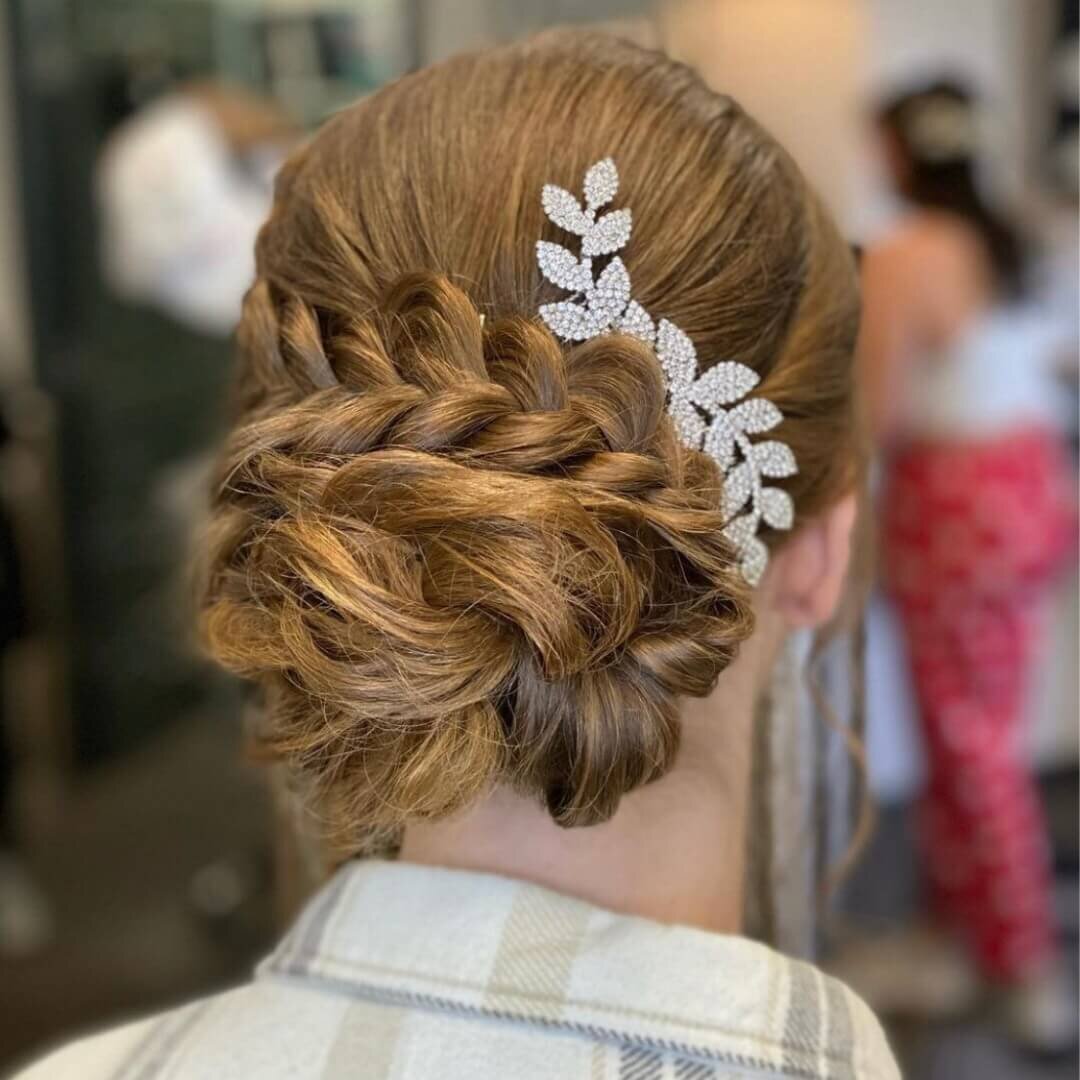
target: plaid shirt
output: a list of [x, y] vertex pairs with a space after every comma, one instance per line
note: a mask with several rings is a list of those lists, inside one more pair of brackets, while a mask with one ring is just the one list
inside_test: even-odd
[[877, 1022], [864, 1004], [842, 985], [807, 966], [747, 940], [619, 915], [529, 884], [495, 876], [374, 861], [347, 865], [309, 905], [292, 930], [247, 986], [67, 1046], [22, 1074], [19, 1080], [320, 1080], [421, 1078], [488, 1080], [535, 1078], [606, 1080], [738, 1080], [767, 1077], [892, 1079], [900, 1076]]

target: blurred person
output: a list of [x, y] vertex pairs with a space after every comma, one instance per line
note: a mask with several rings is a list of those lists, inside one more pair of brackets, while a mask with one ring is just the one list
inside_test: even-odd
[[264, 756], [285, 761], [344, 862], [249, 986], [63, 1048], [23, 1075], [30, 1078], [343, 1076], [546, 1077], [714, 1076], [898, 1077], [875, 1018], [842, 984], [741, 936], [747, 846], [768, 843], [748, 819], [753, 717], [777, 652], [793, 628], [821, 626], [835, 611], [847, 568], [860, 459], [852, 374], [859, 308], [852, 255], [790, 158], [733, 102], [663, 55], [597, 34], [558, 32], [452, 61], [400, 80], [336, 116], [282, 170], [240, 327], [236, 425], [222, 458], [204, 574], [203, 629], [210, 650], [227, 668], [257, 681], [265, 704], [255, 736]]
[[862, 357], [883, 464], [883, 546], [887, 584], [900, 615], [922, 723], [928, 776], [919, 818], [934, 914], [962, 933], [982, 974], [999, 989], [1010, 1031], [1020, 1042], [1038, 1049], [1069, 1048], [1075, 1040], [1075, 1007], [1053, 922], [1047, 834], [1037, 790], [1020, 742], [1027, 688], [1049, 590], [1074, 548], [1073, 480], [1061, 432], [1069, 407], [1054, 373], [1067, 348], [1067, 334], [1025, 297], [1026, 269], [1023, 245], [1014, 226], [991, 207], [977, 185], [976, 103], [965, 88], [943, 81], [892, 100], [877, 116], [880, 144], [904, 211], [865, 255]]
[[[189, 329], [212, 338], [228, 339], [239, 321], [244, 294], [255, 279], [254, 242], [271, 206], [274, 176], [301, 132], [278, 103], [217, 79], [179, 83], [137, 109], [113, 130], [97, 162], [96, 187], [100, 214], [103, 275], [112, 292], [126, 301], [155, 308]], [[156, 482], [155, 502], [170, 518], [176, 536], [186, 537], [205, 514], [204, 492], [212, 465], [212, 453], [202, 450], [166, 468]]]
[[273, 176], [299, 133], [281, 108], [237, 87], [211, 81], [182, 84], [138, 110], [113, 131], [98, 162], [97, 189], [102, 221], [102, 246], [105, 280], [117, 295], [133, 302], [150, 304], [194, 330], [217, 337], [228, 337], [239, 320], [243, 295], [255, 278], [253, 241], [270, 208]]

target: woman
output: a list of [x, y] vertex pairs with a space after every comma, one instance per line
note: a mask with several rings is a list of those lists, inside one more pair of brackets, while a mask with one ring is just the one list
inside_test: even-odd
[[929, 776], [922, 817], [924, 846], [935, 912], [963, 932], [982, 974], [1000, 990], [1010, 1028], [1020, 1041], [1045, 1050], [1072, 1042], [1075, 1020], [1052, 920], [1045, 827], [1036, 790], [1018, 746], [1040, 611], [1071, 540], [1070, 479], [1059, 430], [1061, 411], [1053, 370], [1058, 354], [1055, 330], [1023, 302], [1023, 264], [1017, 234], [987, 205], [975, 181], [975, 104], [963, 89], [944, 82], [899, 98], [880, 113], [880, 132], [891, 175], [909, 210], [867, 255], [864, 273], [864, 358], [884, 461], [884, 534], [888, 582], [903, 624], [922, 721]]
[[222, 466], [207, 560], [203, 626], [210, 648], [227, 667], [257, 680], [266, 695], [261, 745], [288, 763], [344, 855], [396, 845], [398, 860], [346, 862], [249, 987], [63, 1050], [26, 1076], [260, 1076], [535, 1077], [897, 1076], [877, 1022], [846, 988], [741, 937], [752, 715], [776, 651], [791, 628], [822, 624], [834, 610], [847, 565], [856, 463], [851, 366], [859, 311], [848, 249], [788, 157], [733, 103], [666, 58], [604, 36], [555, 33], [518, 45], [460, 58], [403, 79], [334, 118], [286, 167], [258, 247], [258, 280], [247, 299], [240, 335], [239, 414]]

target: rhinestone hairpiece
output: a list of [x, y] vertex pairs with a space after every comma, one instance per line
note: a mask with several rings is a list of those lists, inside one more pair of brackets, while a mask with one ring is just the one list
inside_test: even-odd
[[[554, 334], [567, 341], [580, 342], [614, 331], [634, 336], [654, 346], [667, 386], [667, 409], [685, 446], [705, 452], [717, 462], [724, 476], [723, 505], [727, 523], [722, 531], [738, 552], [741, 572], [750, 585], [758, 585], [768, 563], [768, 549], [757, 535], [762, 522], [776, 529], [790, 530], [795, 516], [791, 496], [782, 488], [765, 485], [765, 478], [780, 479], [795, 475], [798, 466], [790, 447], [776, 439], [752, 442], [750, 436], [766, 433], [782, 422], [782, 413], [770, 400], [747, 397], [760, 380], [751, 368], [733, 361], [719, 362], [699, 376], [696, 349], [687, 335], [665, 318], [656, 322], [632, 296], [628, 270], [618, 254], [630, 240], [632, 216], [628, 207], [597, 215], [617, 195], [619, 180], [615, 164], [609, 157], [589, 167], [584, 180], [584, 207], [573, 194], [553, 184], [544, 185], [541, 203], [550, 222], [581, 238], [580, 258], [561, 244], [540, 240], [536, 246], [539, 269], [548, 281], [572, 294], [572, 298], [540, 306], [539, 314]], [[597, 276], [594, 272], [593, 259], [613, 255]]]

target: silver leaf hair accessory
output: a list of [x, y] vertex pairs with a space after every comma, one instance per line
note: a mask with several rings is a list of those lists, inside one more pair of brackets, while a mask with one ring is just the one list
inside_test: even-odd
[[[632, 297], [629, 273], [618, 253], [630, 240], [632, 217], [630, 209], [602, 211], [617, 195], [619, 181], [615, 163], [608, 157], [589, 168], [584, 179], [584, 207], [573, 194], [551, 183], [543, 187], [542, 204], [549, 221], [581, 238], [580, 257], [558, 243], [537, 241], [537, 262], [545, 279], [574, 295], [569, 299], [542, 305], [538, 313], [554, 334], [567, 341], [580, 342], [614, 331], [631, 335], [653, 345], [665, 376], [668, 411], [685, 446], [705, 452], [717, 462], [724, 476], [723, 505], [728, 520], [723, 532], [739, 553], [741, 572], [749, 584], [757, 586], [768, 563], [768, 550], [757, 534], [762, 522], [776, 529], [791, 529], [794, 518], [793, 500], [785, 490], [765, 484], [765, 478], [782, 479], [798, 472], [794, 454], [786, 444], [777, 440], [752, 442], [750, 436], [766, 433], [783, 421], [781, 411], [768, 399], [747, 397], [759, 382], [759, 376], [746, 365], [730, 361], [721, 362], [699, 375], [695, 347], [687, 335], [667, 319], [657, 321]], [[613, 255], [597, 277], [593, 270], [593, 258]]]

